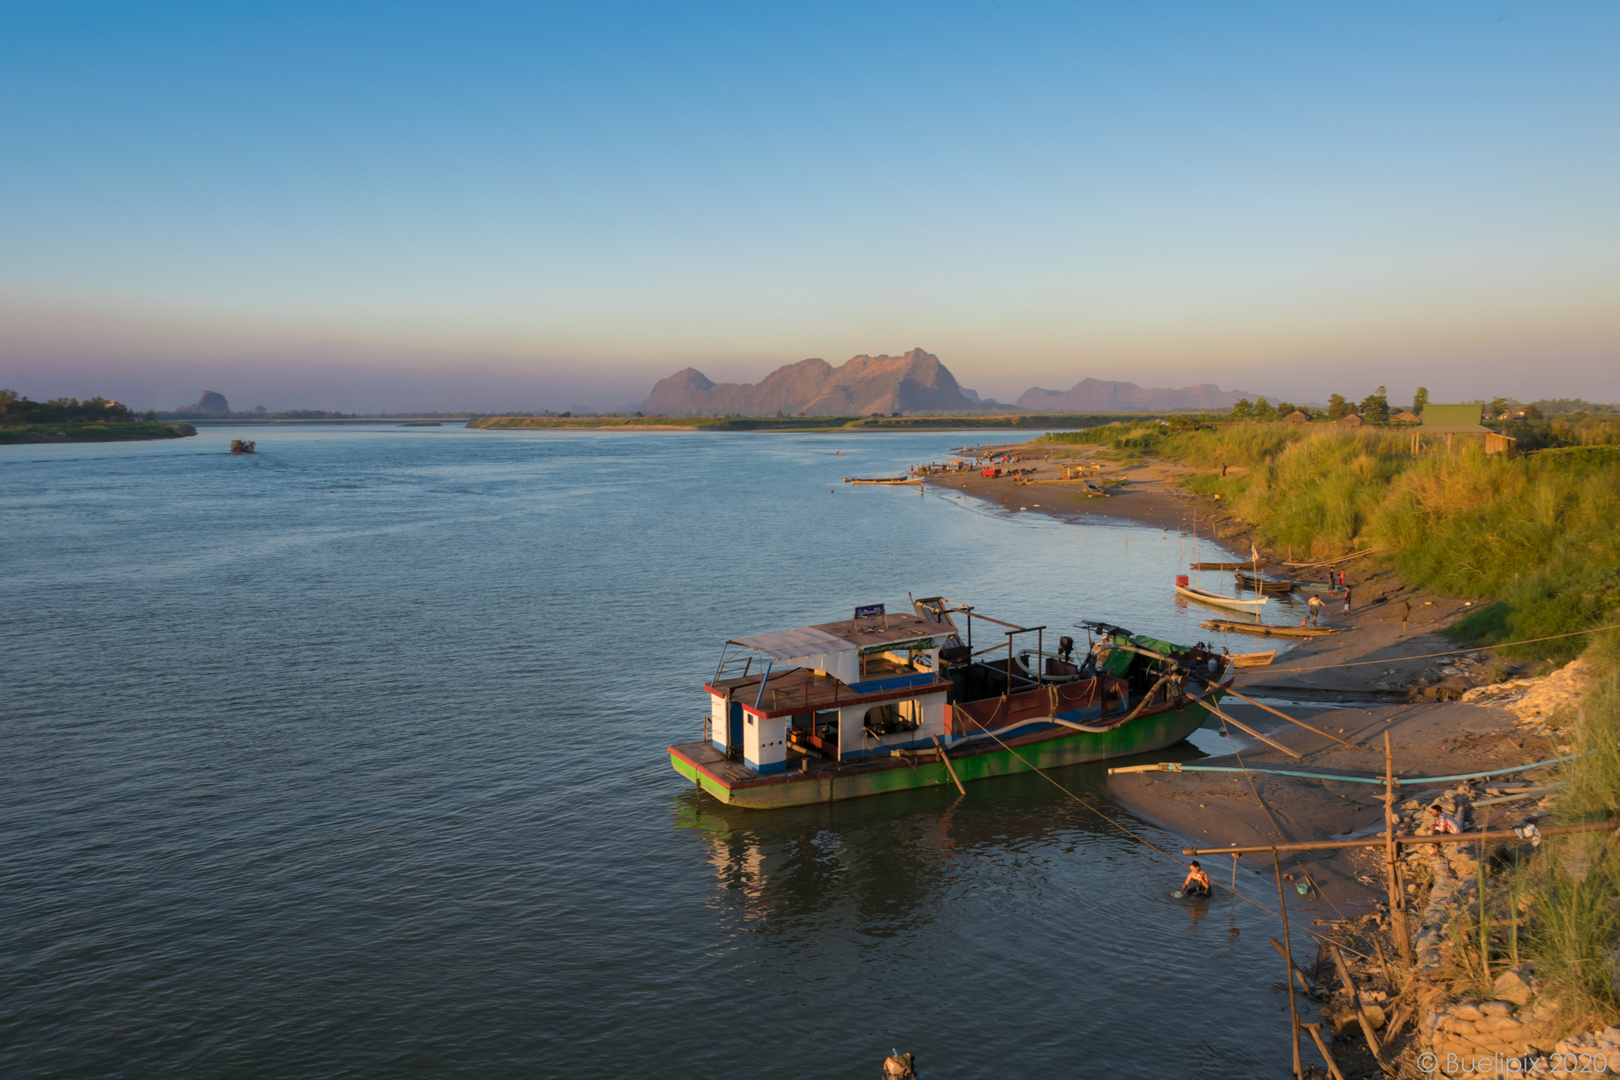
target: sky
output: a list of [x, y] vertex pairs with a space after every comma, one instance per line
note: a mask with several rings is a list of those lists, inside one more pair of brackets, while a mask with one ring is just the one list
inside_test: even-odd
[[212, 387], [240, 408], [536, 410], [633, 405], [661, 377], [690, 364], [717, 380], [756, 381], [781, 363], [926, 348], [979, 393], [1009, 402], [1032, 385], [1063, 389], [1088, 376], [1162, 387], [1209, 382], [1302, 402], [1427, 386], [1435, 400], [1568, 397], [1620, 402], [1620, 4], [1605, 2], [858, 4], [261, 3], [11, 0], [0, 3], [0, 384], [38, 399], [99, 393], [145, 407], [174, 408]]

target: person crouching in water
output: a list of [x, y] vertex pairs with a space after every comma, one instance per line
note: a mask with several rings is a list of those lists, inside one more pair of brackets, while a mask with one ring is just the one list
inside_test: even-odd
[[1195, 898], [1211, 896], [1211, 885], [1209, 876], [1201, 867], [1200, 863], [1195, 860], [1190, 865], [1189, 873], [1182, 889], [1185, 896]]

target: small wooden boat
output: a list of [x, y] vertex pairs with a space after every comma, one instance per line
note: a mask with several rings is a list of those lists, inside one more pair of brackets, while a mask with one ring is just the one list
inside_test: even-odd
[[917, 478], [906, 476], [900, 477], [874, 478], [858, 478], [844, 477], [843, 482], [847, 484], [860, 485], [899, 485], [917, 482]]
[[1263, 594], [1280, 595], [1293, 591], [1297, 583], [1291, 580], [1277, 580], [1260, 577], [1251, 573], [1246, 573], [1240, 570], [1236, 572], [1235, 577], [1238, 587]]
[[1227, 658], [1231, 666], [1239, 668], [1251, 668], [1268, 666], [1275, 657], [1278, 650], [1274, 649], [1266, 652], [1239, 654], [1229, 654]]
[[1297, 638], [1309, 638], [1327, 636], [1339, 632], [1336, 628], [1272, 625], [1234, 622], [1226, 620], [1210, 620], [1200, 624], [1203, 628], [1222, 633], [1240, 633], [1268, 637], [1273, 636]]
[[1273, 565], [1273, 560], [1264, 559], [1254, 561], [1236, 562], [1195, 562], [1190, 564], [1190, 570], [1205, 570], [1230, 571], [1256, 569]]
[[1206, 604], [1245, 611], [1259, 612], [1264, 605], [1269, 602], [1269, 598], [1263, 595], [1255, 599], [1245, 599], [1221, 595], [1190, 586], [1177, 584], [1175, 588], [1177, 593], [1186, 598]]
[[230, 451], [233, 454], [251, 454], [256, 452], [256, 441], [231, 440]]

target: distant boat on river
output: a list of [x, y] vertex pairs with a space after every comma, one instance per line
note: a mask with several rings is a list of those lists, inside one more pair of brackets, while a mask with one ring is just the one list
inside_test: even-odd
[[237, 439], [231, 441], [230, 446], [230, 452], [233, 454], [251, 454], [256, 452], [256, 441], [248, 441]]

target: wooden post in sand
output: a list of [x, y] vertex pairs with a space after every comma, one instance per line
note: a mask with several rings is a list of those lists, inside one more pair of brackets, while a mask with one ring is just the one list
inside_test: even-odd
[[1395, 785], [1392, 750], [1389, 733], [1385, 730], [1384, 739], [1386, 760], [1385, 805], [1386, 830], [1385, 845], [1391, 929], [1399, 947], [1403, 965], [1410, 971], [1414, 963], [1404, 904], [1404, 894], [1394, 836], [1395, 810]]
[[1300, 1023], [1297, 1007], [1292, 990], [1294, 967], [1291, 957], [1291, 942], [1278, 853], [1273, 851], [1274, 866], [1279, 902], [1279, 913], [1283, 922], [1285, 962], [1286, 966], [1284, 986], [1288, 988], [1288, 997], [1290, 1008], [1293, 1076], [1298, 1080], [1304, 1080], [1299, 1041]]

